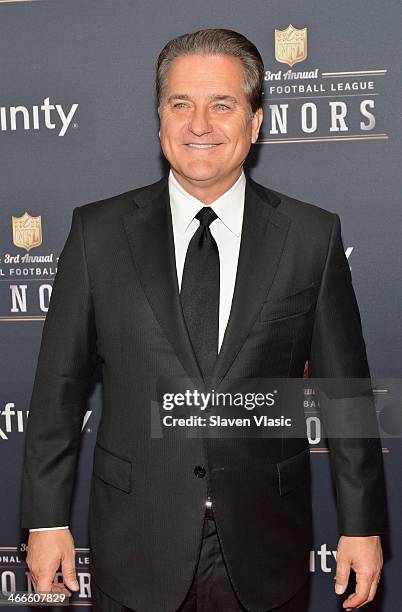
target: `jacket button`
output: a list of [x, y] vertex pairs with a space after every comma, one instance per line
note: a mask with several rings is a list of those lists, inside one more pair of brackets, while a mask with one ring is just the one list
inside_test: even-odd
[[202, 466], [196, 466], [194, 469], [194, 473], [198, 478], [202, 478], [205, 477], [206, 471], [206, 469]]

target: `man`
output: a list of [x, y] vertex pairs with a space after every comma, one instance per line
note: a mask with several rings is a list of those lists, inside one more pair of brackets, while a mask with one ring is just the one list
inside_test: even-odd
[[[24, 468], [22, 526], [30, 528], [28, 564], [38, 591], [49, 590], [60, 561], [65, 586], [75, 591], [74, 542], [67, 526], [88, 383], [96, 362], [102, 362], [104, 405], [96, 442], [91, 486], [89, 526], [92, 553], [95, 609], [116, 611], [233, 610], [300, 612], [307, 609], [309, 552], [312, 545], [308, 442], [306, 437], [283, 439], [227, 439], [152, 437], [150, 413], [157, 379], [199, 378], [216, 390], [229, 378], [301, 378], [307, 360], [311, 377], [370, 378], [358, 308], [343, 247], [339, 215], [263, 187], [244, 174], [243, 165], [252, 143], [256, 143], [262, 120], [263, 61], [255, 46], [238, 32], [210, 28], [169, 41], [159, 56], [156, 76], [161, 145], [171, 172], [155, 184], [74, 209], [71, 231], [62, 253], [44, 329], [31, 404]], [[380, 535], [386, 531], [382, 453], [378, 438], [329, 439], [331, 465], [336, 483], [339, 533], [335, 592], [344, 593], [352, 567], [357, 577], [356, 591], [343, 602], [344, 609], [354, 609], [374, 598], [382, 564]]]

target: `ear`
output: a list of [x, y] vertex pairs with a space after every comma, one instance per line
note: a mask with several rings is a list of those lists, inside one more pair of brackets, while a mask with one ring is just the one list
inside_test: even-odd
[[261, 107], [257, 109], [252, 118], [252, 128], [251, 141], [253, 145], [256, 141], [257, 141], [259, 133], [260, 128], [263, 120], [263, 110]]

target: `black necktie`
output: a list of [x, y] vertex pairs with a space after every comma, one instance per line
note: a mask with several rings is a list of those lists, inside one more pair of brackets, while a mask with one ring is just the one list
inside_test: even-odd
[[187, 250], [183, 272], [180, 296], [184, 317], [197, 360], [205, 381], [209, 380], [218, 355], [219, 300], [220, 280], [220, 268], [218, 247], [209, 227], [213, 220], [217, 218], [216, 213], [208, 206], [204, 206], [195, 217], [200, 221], [200, 225], [191, 239]]

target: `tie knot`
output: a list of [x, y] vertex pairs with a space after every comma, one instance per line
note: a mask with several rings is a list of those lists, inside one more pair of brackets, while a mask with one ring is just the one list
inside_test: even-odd
[[209, 227], [210, 224], [217, 218], [217, 214], [214, 211], [210, 206], [205, 206], [194, 216], [200, 221], [200, 225], [205, 227]]

